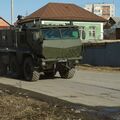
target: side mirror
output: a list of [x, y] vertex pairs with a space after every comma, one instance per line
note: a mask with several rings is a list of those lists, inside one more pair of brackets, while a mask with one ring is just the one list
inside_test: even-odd
[[37, 31], [33, 32], [32, 31], [33, 41], [39, 42], [37, 43], [42, 43], [43, 41], [43, 37], [41, 32]]

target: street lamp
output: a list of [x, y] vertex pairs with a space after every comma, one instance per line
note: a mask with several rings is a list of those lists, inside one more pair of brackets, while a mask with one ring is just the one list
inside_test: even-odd
[[13, 0], [11, 0], [11, 25], [13, 25], [14, 13], [14, 11], [13, 8], [14, 10], [13, 5]]

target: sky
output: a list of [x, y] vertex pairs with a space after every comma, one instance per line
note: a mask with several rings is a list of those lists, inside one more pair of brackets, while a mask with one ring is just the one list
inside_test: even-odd
[[[97, 3], [113, 3], [113, 2], [115, 3], [116, 11], [116, 16], [120, 16], [120, 0], [14, 0], [14, 23], [16, 19], [17, 21], [17, 16], [20, 15], [24, 16], [28, 15], [37, 10], [46, 4], [50, 2], [58, 2], [69, 3], [73, 3], [80, 6], [80, 7], [84, 7], [86, 4]], [[11, 0], [0, 0], [0, 17], [2, 17], [7, 21], [10, 23], [11, 21], [11, 12], [10, 7], [11, 3], [10, 5]]]

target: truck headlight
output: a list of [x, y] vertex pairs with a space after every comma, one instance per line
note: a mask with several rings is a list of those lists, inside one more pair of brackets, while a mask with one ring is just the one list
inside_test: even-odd
[[79, 60], [75, 60], [75, 64], [79, 64]]
[[46, 66], [46, 62], [43, 61], [42, 64], [42, 66]]

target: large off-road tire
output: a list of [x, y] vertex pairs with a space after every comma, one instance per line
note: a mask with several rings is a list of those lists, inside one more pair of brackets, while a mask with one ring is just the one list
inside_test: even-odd
[[33, 61], [31, 57], [29, 57], [25, 59], [24, 62], [23, 70], [24, 72], [24, 78], [28, 81], [35, 81], [39, 80], [39, 78], [40, 74], [36, 71], [34, 71], [34, 66]]
[[0, 76], [2, 76], [6, 74], [7, 72], [7, 65], [3, 64], [5, 63], [0, 63]]
[[36, 71], [33, 71], [33, 76], [31, 81], [35, 81], [39, 80], [40, 76], [40, 73]]
[[73, 77], [75, 73], [75, 69], [73, 68], [69, 69], [62, 69], [59, 71], [59, 75], [60, 73], [61, 78], [69, 79]]

